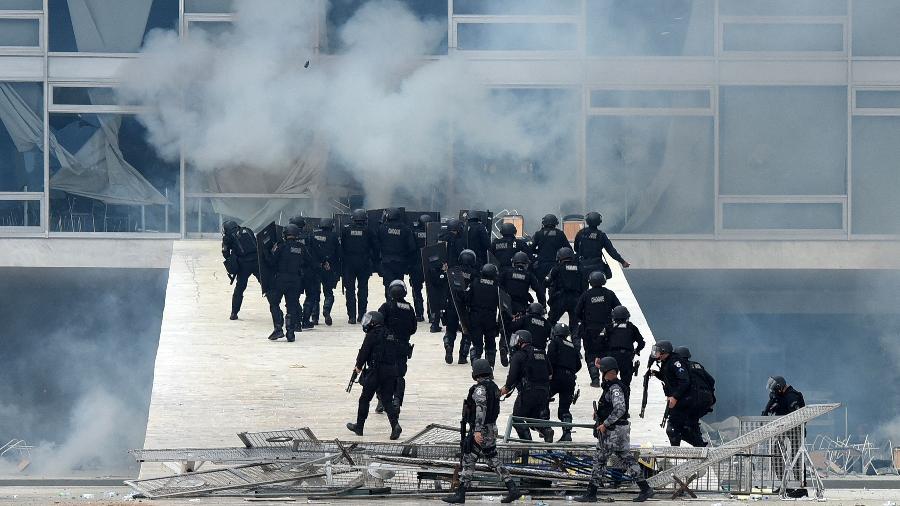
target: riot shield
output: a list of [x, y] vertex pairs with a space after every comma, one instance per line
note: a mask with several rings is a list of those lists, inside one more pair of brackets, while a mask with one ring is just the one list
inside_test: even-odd
[[274, 283], [275, 271], [272, 265], [271, 256], [272, 249], [282, 236], [282, 227], [273, 222], [256, 234], [257, 242], [257, 251], [259, 266], [259, 280], [262, 290], [264, 296], [270, 288], [274, 287]]
[[501, 268], [499, 261], [491, 251], [487, 251], [487, 259], [489, 264], [495, 265], [498, 269], [498, 271], [502, 269]]
[[462, 301], [458, 299], [457, 294], [465, 289], [467, 283], [463, 273], [459, 266], [455, 266], [448, 269], [446, 278], [450, 289], [449, 298], [454, 310], [458, 316], [460, 327], [463, 333], [468, 335], [469, 324], [468, 312]]
[[512, 318], [512, 302], [511, 298], [507, 292], [501, 288], [498, 288], [499, 304], [501, 313], [503, 313]]
[[[427, 233], [426, 244], [429, 245], [434, 245], [438, 243], [440, 235], [445, 228], [445, 225], [439, 222], [431, 222], [427, 223], [426, 228], [426, 235]], [[446, 251], [446, 244], [445, 249]]]
[[348, 225], [352, 222], [350, 214], [342, 213], [333, 215], [335, 227], [334, 229], [336, 233], [340, 234], [344, 226]]
[[424, 276], [426, 293], [431, 311], [435, 313], [445, 309], [444, 305], [448, 288], [443, 281], [444, 274], [442, 270], [442, 266], [447, 263], [447, 250], [446, 243], [438, 242], [438, 243], [426, 246], [420, 250], [421, 266]]

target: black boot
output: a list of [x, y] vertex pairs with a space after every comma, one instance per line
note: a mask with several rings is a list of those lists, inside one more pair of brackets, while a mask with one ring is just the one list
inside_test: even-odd
[[348, 324], [353, 325], [357, 323], [356, 318], [355, 316], [349, 316], [348, 319]]
[[324, 322], [326, 326], [331, 326], [333, 323], [333, 321], [330, 314], [330, 310], [323, 313], [324, 318]]
[[502, 366], [507, 367], [508, 367], [509, 363], [509, 356], [507, 351], [505, 350], [501, 350], [500, 353], [500, 359]]
[[553, 441], [554, 432], [552, 428], [548, 427], [545, 428], [541, 430], [541, 434], [543, 437], [545, 442], [548, 443], [552, 443]]
[[453, 494], [442, 498], [442, 501], [453, 504], [465, 504], [466, 486], [464, 483], [460, 483], [459, 485]]
[[501, 499], [501, 503], [510, 503], [520, 498], [523, 494], [520, 492], [515, 483], [511, 478], [510, 480], [506, 482], [506, 486], [508, 491], [507, 495]]
[[229, 320], [238, 320], [238, 314], [241, 308], [242, 304], [243, 296], [241, 295], [233, 294], [232, 299], [232, 306]]
[[363, 424], [359, 423], [347, 423], [346, 425], [347, 429], [354, 433], [358, 436], [363, 436]]
[[429, 328], [430, 333], [437, 333], [442, 331], [442, 329], [437, 319], [436, 319], [431, 322], [430, 329]]
[[572, 440], [571, 433], [571, 429], [569, 428], [563, 428], [562, 430], [562, 434], [558, 441], [559, 442], [571, 442]]
[[268, 339], [274, 341], [283, 337], [284, 337], [284, 333], [281, 327], [276, 327], [273, 331], [268, 337]]
[[288, 325], [286, 334], [287, 342], [294, 342], [295, 340], [295, 330], [293, 327], [289, 326]]
[[383, 404], [379, 398], [375, 411], [378, 414], [383, 414], [385, 410]]
[[597, 494], [597, 488], [592, 482], [588, 487], [585, 494], [583, 496], [577, 497], [574, 500], [577, 502], [597, 502], [598, 499]]
[[450, 340], [450, 336], [445, 334], [443, 341], [445, 350], [445, 361], [448, 365], [453, 363], [453, 342]]
[[646, 480], [638, 480], [637, 484], [640, 490], [639, 495], [632, 500], [635, 502], [643, 502], [653, 497], [654, 493], [653, 489], [651, 488]]
[[238, 317], [237, 313], [232, 312], [230, 315], [229, 319], [232, 320], [237, 320], [238, 318]]
[[460, 364], [464, 364], [468, 363], [467, 357], [465, 353], [461, 351], [459, 354], [459, 357], [457, 363]]
[[392, 430], [390, 436], [390, 440], [398, 440], [402, 432], [402, 428], [401, 427], [397, 421], [395, 421], [392, 425]]

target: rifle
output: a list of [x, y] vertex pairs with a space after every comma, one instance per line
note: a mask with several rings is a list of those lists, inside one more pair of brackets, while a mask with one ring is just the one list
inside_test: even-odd
[[580, 396], [580, 389], [581, 388], [577, 389], [573, 396], [571, 404], [574, 405], [576, 404]]
[[351, 375], [350, 380], [347, 387], [346, 388], [346, 393], [350, 393], [354, 384], [355, 384], [357, 379], [359, 375], [355, 368], [354, 369]]
[[648, 401], [648, 395], [649, 383], [652, 372], [651, 365], [655, 362], [655, 358], [651, 355], [648, 359], [646, 371], [644, 375], [643, 382], [643, 394], [642, 398], [641, 409], [639, 415], [640, 418], [644, 418], [645, 413], [645, 409]]
[[635, 360], [633, 367], [633, 377], [638, 377], [639, 373], [639, 368], [640, 362], [639, 360]]
[[236, 279], [237, 275], [228, 273], [228, 276], [230, 281], [229, 285], [232, 285]]
[[667, 401], [663, 416], [660, 426], [662, 428], [664, 428], [669, 417], [670, 411], [670, 410], [669, 406]]
[[597, 425], [599, 425], [599, 421], [597, 419], [598, 408], [598, 404], [597, 401], [593, 401], [593, 418], [594, 422], [593, 433], [594, 437], [599, 438], [599, 432], [597, 428]]
[[464, 459], [468, 449], [468, 433], [467, 435], [469, 406], [467, 400], [464, 400], [463, 403], [460, 424], [460, 459], [458, 467], [454, 471], [453, 481], [455, 482], [459, 481], [459, 473], [461, 473], [464, 467]]

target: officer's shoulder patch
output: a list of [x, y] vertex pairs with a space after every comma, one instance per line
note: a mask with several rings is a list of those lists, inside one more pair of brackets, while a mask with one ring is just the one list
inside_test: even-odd
[[681, 368], [682, 366], [681, 362], [679, 361], [675, 361], [674, 364], [676, 367]]
[[411, 307], [408, 303], [404, 303], [400, 302], [402, 303], [397, 303], [397, 306], [402, 309], [409, 310], [411, 309]]
[[617, 397], [622, 395], [621, 389], [619, 388], [615, 388], [617, 389], [612, 389], [612, 394]]

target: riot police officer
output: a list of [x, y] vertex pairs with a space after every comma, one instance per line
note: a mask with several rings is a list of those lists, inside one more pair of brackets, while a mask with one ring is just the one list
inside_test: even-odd
[[689, 348], [685, 346], [675, 347], [675, 353], [684, 359], [688, 365], [691, 382], [691, 388], [692, 396], [694, 400], [695, 413], [698, 420], [708, 413], [712, 412], [712, 406], [716, 403], [715, 392], [715, 380], [712, 376], [701, 363], [691, 360], [692, 356]]
[[645, 342], [638, 328], [629, 321], [630, 313], [626, 307], [618, 305], [611, 311], [612, 322], [605, 327], [600, 338], [608, 355], [616, 359], [619, 365], [620, 379], [629, 389], [634, 370], [634, 359], [645, 346]]
[[[404, 299], [407, 294], [407, 290], [403, 281], [398, 279], [390, 283], [388, 290], [389, 300], [382, 304], [378, 311], [383, 315], [388, 332], [406, 346], [406, 352], [400, 359], [397, 383], [393, 397], [393, 402], [398, 414], [404, 398], [406, 384], [405, 377], [407, 370], [407, 361], [411, 358], [412, 352], [411, 336], [416, 332], [417, 323], [413, 307]], [[381, 412], [384, 408], [375, 410]], [[379, 408], [382, 404], [380, 398]]]
[[[540, 419], [549, 419], [550, 380], [554, 373], [543, 349], [537, 349], [532, 346], [530, 332], [521, 329], [513, 334], [510, 345], [514, 351], [510, 361], [509, 372], [505, 383], [501, 391], [501, 395], [507, 395], [514, 389], [518, 389], [518, 393], [513, 410], [513, 416]], [[520, 439], [531, 440], [531, 433], [525, 426], [514, 426]], [[549, 444], [553, 439], [553, 430], [549, 426], [537, 430]]]
[[341, 232], [341, 256], [343, 263], [342, 280], [346, 295], [346, 304], [349, 323], [353, 324], [357, 323], [357, 315], [361, 316], [366, 312], [368, 293], [368, 281], [372, 273], [373, 263], [376, 257], [376, 250], [374, 240], [367, 224], [367, 212], [361, 208], [352, 212], [350, 224], [344, 226]]
[[376, 238], [380, 261], [380, 271], [385, 289], [385, 299], [389, 300], [388, 289], [391, 282], [398, 279], [402, 281], [406, 273], [410, 271], [415, 261], [417, 249], [415, 236], [410, 228], [403, 221], [403, 212], [398, 208], [392, 208], [387, 211], [386, 221], [379, 226]]
[[[335, 299], [334, 292], [342, 270], [341, 261], [341, 249], [338, 235], [333, 231], [334, 223], [333, 218], [323, 218], [313, 235], [319, 254], [322, 268], [320, 272], [320, 276], [323, 298], [322, 314], [326, 325], [331, 326], [333, 322], [331, 314]], [[313, 310], [313, 320], [318, 322], [318, 303]]]
[[525, 241], [516, 237], [516, 226], [511, 223], [502, 223], [499, 228], [501, 236], [492, 240], [489, 250], [495, 257], [501, 270], [512, 267], [512, 258], [517, 252], [522, 252], [530, 256], [530, 249]]
[[[423, 289], [425, 281], [425, 276], [418, 252], [427, 245], [427, 223], [432, 222], [431, 217], [427, 214], [422, 214], [418, 219], [413, 227], [413, 231], [416, 243], [416, 253], [410, 265], [410, 285], [412, 289], [412, 295], [417, 321], [424, 322], [425, 308], [423, 293]], [[434, 320], [430, 310], [428, 312], [428, 319], [430, 323]]]
[[549, 322], [544, 316], [545, 315], [544, 308], [538, 303], [532, 303], [528, 307], [524, 315], [512, 321], [510, 329], [513, 332], [520, 330], [527, 330], [530, 334], [531, 340], [530, 345], [537, 349], [546, 350], [547, 341], [550, 337], [553, 326]]
[[551, 270], [547, 278], [547, 284], [549, 295], [549, 304], [550, 308], [548, 321], [554, 326], [563, 314], [568, 313], [570, 325], [577, 325], [575, 310], [579, 298], [585, 290], [585, 278], [580, 265], [573, 250], [567, 246], [557, 252], [557, 264]]
[[668, 418], [666, 432], [672, 446], [679, 446], [682, 440], [696, 447], [704, 447], [708, 444], [703, 440], [692, 396], [691, 378], [688, 367], [687, 361], [675, 353], [671, 341], [659, 341], [653, 348], [654, 357], [660, 364], [659, 377], [663, 383], [663, 387], [667, 400]]
[[441, 232], [438, 241], [446, 243], [447, 248], [448, 264], [449, 267], [455, 266], [462, 251], [466, 249], [465, 244], [465, 240], [462, 235], [463, 233], [463, 224], [457, 218], [450, 218], [446, 224], [446, 229]]
[[583, 266], [590, 272], [597, 270], [602, 270], [608, 279], [613, 273], [603, 257], [604, 248], [612, 258], [620, 263], [623, 268], [631, 267], [613, 246], [607, 235], [598, 228], [602, 221], [601, 215], [596, 212], [589, 212], [585, 217], [585, 222], [587, 226], [578, 232], [574, 240], [574, 249], [580, 258]]
[[[547, 356], [553, 371], [550, 387], [550, 393], [551, 397], [559, 395], [558, 417], [561, 422], [571, 423], [573, 419], [570, 408], [574, 400], [576, 385], [576, 375], [581, 367], [581, 355], [570, 338], [570, 327], [564, 323], [558, 323], [553, 327], [548, 347]], [[571, 427], [564, 427], [559, 441], [571, 441]]]
[[472, 361], [472, 377], [476, 383], [470, 389], [464, 404], [463, 414], [465, 422], [470, 431], [464, 438], [463, 468], [460, 474], [460, 484], [453, 494], [442, 499], [444, 502], [461, 504], [465, 502], [465, 494], [474, 476], [478, 460], [482, 459], [494, 471], [507, 487], [508, 494], [501, 499], [501, 503], [511, 503], [522, 496], [510, 474], [503, 465], [496, 452], [496, 441], [498, 434], [496, 423], [500, 409], [500, 391], [494, 380], [491, 365], [484, 358]]
[[499, 289], [497, 281], [498, 269], [494, 264], [485, 264], [481, 269], [480, 275], [472, 281], [470, 288], [465, 294], [465, 302], [469, 315], [469, 334], [472, 345], [470, 357], [474, 364], [475, 359], [481, 358], [483, 353], [493, 369], [497, 350], [496, 341], [499, 331], [498, 323]]
[[532, 248], [535, 261], [533, 267], [534, 273], [539, 279], [544, 280], [556, 263], [556, 256], [558, 251], [562, 248], [571, 246], [563, 231], [557, 228], [559, 221], [555, 215], [550, 214], [543, 216], [542, 223], [542, 228], [533, 235], [532, 242]]
[[[542, 306], [546, 306], [546, 298], [542, 283], [529, 269], [529, 257], [525, 252], [518, 252], [513, 255], [511, 268], [505, 269], [501, 272], [500, 281], [501, 288], [510, 296], [510, 310], [502, 313], [503, 325], [507, 334], [502, 337], [502, 341], [508, 342], [511, 336], [511, 328], [513, 319], [521, 317], [525, 312], [527, 308], [535, 299], [530, 292], [534, 292], [538, 302]], [[508, 358], [503, 353], [501, 345], [501, 362], [505, 367], [508, 363]]]
[[445, 362], [451, 365], [454, 345], [458, 331], [462, 330], [462, 338], [460, 344], [458, 364], [467, 364], [470, 345], [469, 324], [467, 308], [464, 302], [471, 284], [477, 273], [475, 266], [477, 259], [475, 253], [467, 249], [459, 254], [457, 264], [448, 270], [447, 277], [450, 286], [449, 295], [449, 303], [444, 313], [446, 328], [443, 339], [445, 350]]
[[787, 384], [785, 378], [781, 376], [773, 376], [767, 379], [767, 389], [770, 395], [769, 401], [763, 411], [761, 416], [782, 416], [793, 412], [805, 406], [805, 401], [801, 392], [797, 391], [791, 386]]
[[307, 230], [307, 224], [305, 218], [301, 216], [295, 216], [289, 220], [289, 223], [297, 226], [301, 232], [297, 240], [305, 246], [312, 261], [312, 265], [306, 271], [303, 282], [304, 283], [303, 290], [305, 297], [303, 304], [303, 313], [301, 323], [303, 329], [308, 329], [314, 327], [313, 316], [318, 317], [317, 311], [319, 306], [321, 292], [321, 261], [318, 249], [318, 245], [311, 234]]
[[605, 287], [606, 279], [605, 275], [598, 270], [589, 275], [589, 288], [581, 297], [576, 305], [575, 312], [579, 325], [577, 336], [573, 340], [577, 343], [583, 342], [586, 363], [591, 380], [591, 387], [600, 388], [600, 375], [595, 363], [596, 359], [605, 356], [604, 342], [601, 338], [601, 333], [611, 320], [612, 309], [621, 304], [615, 293]]
[[231, 259], [232, 269], [236, 272], [228, 272], [235, 277], [236, 282], [232, 297], [230, 320], [237, 320], [243, 299], [243, 295], [249, 278], [252, 274], [259, 282], [259, 261], [257, 255], [257, 245], [256, 238], [251, 229], [245, 227], [241, 227], [234, 221], [229, 220], [223, 223], [222, 251], [223, 257], [227, 260]]
[[487, 252], [491, 245], [490, 234], [485, 225], [481, 221], [480, 215], [474, 211], [470, 211], [467, 218], [465, 234], [465, 248], [473, 251], [476, 255], [476, 268], [480, 269], [487, 261]]
[[602, 479], [606, 473], [608, 460], [614, 454], [625, 468], [625, 473], [635, 480], [640, 491], [634, 502], [644, 502], [655, 494], [644, 478], [640, 467], [631, 451], [630, 444], [630, 428], [627, 397], [628, 387], [618, 379], [619, 365], [613, 357], [604, 357], [598, 361], [600, 370], [603, 375], [602, 391], [594, 417], [597, 424], [595, 431], [598, 442], [594, 456], [591, 480], [585, 495], [574, 499], [578, 502], [596, 502], [598, 490], [602, 485]]
[[[346, 427], [358, 436], [362, 436], [372, 398], [377, 395], [384, 406], [392, 429], [390, 439], [397, 440], [402, 432], [399, 422], [399, 413], [392, 400], [399, 375], [400, 364], [407, 352], [405, 343], [390, 333], [386, 327], [384, 317], [380, 312], [372, 311], [365, 314], [362, 319], [362, 328], [367, 333], [357, 356], [354, 371], [361, 376], [359, 381], [363, 389], [359, 399], [356, 423], [347, 423]], [[368, 367], [364, 372], [363, 367]]]
[[[304, 277], [313, 265], [308, 250], [299, 240], [300, 230], [295, 224], [289, 224], [284, 231], [284, 240], [277, 243], [273, 246], [271, 258], [272, 267], [275, 272], [274, 288], [266, 293], [275, 329], [267, 339], [276, 340], [285, 336], [282, 326], [286, 328], [288, 342], [293, 342], [295, 331], [300, 331], [299, 323], [301, 316], [301, 310], [299, 306], [299, 298], [304, 286]], [[286, 321], [279, 305], [284, 298], [287, 311]]]

